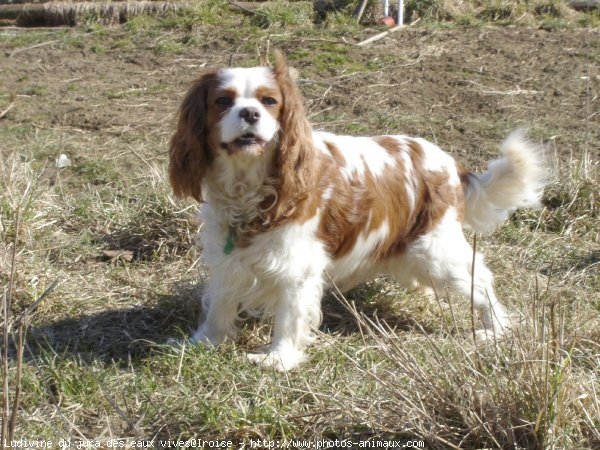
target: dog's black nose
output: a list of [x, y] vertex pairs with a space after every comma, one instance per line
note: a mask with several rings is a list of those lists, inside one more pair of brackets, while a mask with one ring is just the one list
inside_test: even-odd
[[239, 116], [248, 123], [252, 124], [256, 123], [259, 119], [260, 117], [260, 113], [258, 109], [254, 107], [245, 107], [240, 111]]

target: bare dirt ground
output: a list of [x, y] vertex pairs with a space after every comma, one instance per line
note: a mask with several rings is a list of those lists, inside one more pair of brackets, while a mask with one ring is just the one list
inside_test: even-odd
[[[597, 95], [599, 84], [599, 30], [545, 30], [501, 28], [478, 28], [463, 30], [405, 30], [364, 49], [334, 42], [316, 64], [311, 58], [311, 50], [324, 47], [320, 40], [300, 39], [284, 44], [292, 63], [300, 72], [300, 82], [314, 123], [317, 127], [360, 134], [399, 133], [415, 134], [434, 139], [444, 148], [462, 153], [462, 158], [478, 161], [490, 137], [496, 139], [512, 128], [522, 125], [533, 127], [533, 137], [556, 143], [557, 152], [563, 157], [581, 155], [587, 131], [590, 143], [597, 143], [600, 136]], [[172, 119], [181, 96], [190, 81], [206, 68], [253, 64], [257, 53], [244, 53], [225, 41], [215, 41], [202, 45], [188, 47], [183, 51], [162, 54], [149, 44], [128, 48], [104, 48], [98, 52], [98, 39], [79, 40], [71, 45], [64, 43], [67, 37], [30, 49], [3, 49], [1, 90], [18, 95], [18, 105], [2, 126], [10, 126], [28, 119], [36, 126], [86, 131], [98, 136], [129, 131], [167, 138], [172, 129]], [[108, 32], [99, 42], [118, 40]], [[592, 145], [589, 150], [598, 156], [598, 145]]]

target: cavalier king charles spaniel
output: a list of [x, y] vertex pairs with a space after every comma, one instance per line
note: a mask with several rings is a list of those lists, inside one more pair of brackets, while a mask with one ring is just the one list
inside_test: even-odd
[[365, 137], [342, 136], [311, 129], [300, 94], [283, 57], [278, 53], [274, 67], [227, 68], [207, 73], [193, 83], [180, 106], [177, 129], [170, 143], [169, 179], [176, 196], [190, 196], [200, 202], [202, 255], [211, 275], [202, 297], [204, 317], [191, 339], [194, 343], [216, 346], [236, 334], [236, 321], [241, 311], [274, 316], [272, 344], [263, 353], [247, 355], [252, 361], [284, 371], [294, 368], [304, 360], [304, 353], [321, 321], [321, 297], [332, 281], [343, 291], [379, 274], [386, 274], [407, 287], [426, 286], [472, 298], [484, 326], [476, 333], [479, 339], [501, 336], [510, 326], [509, 315], [494, 293], [493, 276], [478, 253], [475, 258], [473, 274], [473, 250], [461, 230], [466, 224], [477, 232], [488, 233], [505, 220], [513, 209], [538, 205], [544, 185], [544, 172], [540, 150], [524, 139], [522, 134], [513, 134], [501, 145], [502, 157], [489, 163], [487, 172], [478, 175], [464, 170], [451, 156], [424, 139], [400, 135]]

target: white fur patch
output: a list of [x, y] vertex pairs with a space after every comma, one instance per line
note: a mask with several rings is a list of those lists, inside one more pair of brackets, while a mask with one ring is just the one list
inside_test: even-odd
[[274, 78], [270, 69], [263, 67], [256, 67], [252, 68], [229, 68], [223, 69], [219, 72], [220, 82], [219, 87], [225, 89], [235, 89], [238, 94], [242, 97], [248, 98], [252, 97], [257, 90], [261, 87], [276, 87]]
[[[340, 168], [342, 172], [349, 181], [355, 177], [363, 179], [366, 169], [376, 178], [382, 176], [385, 168], [396, 164], [394, 158], [390, 156], [386, 150], [369, 137], [340, 136], [324, 132], [315, 132], [319, 141], [322, 143], [319, 147], [322, 149], [327, 146], [323, 142], [329, 142], [339, 149], [345, 160], [345, 165]], [[328, 149], [324, 151], [331, 154]]]
[[[203, 258], [209, 269], [211, 276], [205, 295], [206, 308], [213, 317], [219, 317], [220, 310], [229, 315], [233, 305], [236, 314], [229, 319], [232, 328], [239, 311], [262, 315], [275, 315], [275, 327], [272, 347], [274, 351], [289, 348], [302, 349], [313, 339], [312, 328], [316, 328], [321, 320], [320, 304], [323, 288], [323, 270], [330, 261], [322, 242], [316, 238], [316, 230], [320, 219], [318, 215], [303, 224], [293, 223], [276, 228], [255, 237], [251, 245], [246, 247], [235, 247], [231, 254], [225, 254], [224, 249], [227, 233], [222, 227], [212, 206], [204, 205], [202, 212], [204, 223], [200, 236], [203, 248]], [[214, 334], [207, 322], [199, 328], [206, 328]], [[273, 362], [273, 357], [264, 359]], [[288, 363], [282, 366], [288, 368]]]

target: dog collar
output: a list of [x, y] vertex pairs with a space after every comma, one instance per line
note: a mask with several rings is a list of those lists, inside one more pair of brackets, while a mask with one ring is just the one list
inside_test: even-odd
[[223, 251], [227, 255], [231, 254], [235, 246], [235, 242], [237, 241], [237, 236], [236, 229], [232, 226], [230, 226]]

